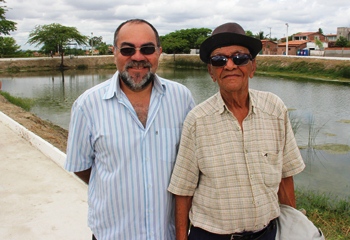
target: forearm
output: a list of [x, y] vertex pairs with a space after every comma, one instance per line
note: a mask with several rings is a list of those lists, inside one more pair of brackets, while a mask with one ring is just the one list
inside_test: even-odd
[[176, 239], [179, 240], [187, 240], [188, 238], [189, 218], [189, 213], [192, 203], [192, 196], [183, 196], [175, 195], [175, 215], [176, 235]]
[[283, 178], [282, 179], [280, 184], [279, 187], [278, 195], [279, 201], [282, 204], [288, 205], [292, 207], [296, 208], [296, 202], [294, 188], [294, 183], [292, 175], [291, 177]]
[[89, 184], [89, 181], [91, 173], [91, 168], [88, 169], [80, 172], [74, 172], [77, 176], [87, 184]]

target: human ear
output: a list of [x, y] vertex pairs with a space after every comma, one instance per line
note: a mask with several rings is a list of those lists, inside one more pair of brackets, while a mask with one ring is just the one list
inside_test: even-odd
[[213, 73], [212, 72], [212, 68], [211, 64], [207, 64], [207, 68], [208, 72], [211, 77], [214, 83], [215, 81], [216, 83], [216, 78], [215, 78]]

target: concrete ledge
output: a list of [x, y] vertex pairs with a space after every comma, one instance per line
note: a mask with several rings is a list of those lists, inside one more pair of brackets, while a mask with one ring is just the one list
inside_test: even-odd
[[46, 156], [48, 157], [61, 167], [64, 168], [64, 162], [66, 158], [66, 154], [61, 151], [57, 148], [48, 142], [27, 129], [0, 111], [0, 121], [2, 122], [20, 136], [26, 140], [32, 145], [40, 151]]

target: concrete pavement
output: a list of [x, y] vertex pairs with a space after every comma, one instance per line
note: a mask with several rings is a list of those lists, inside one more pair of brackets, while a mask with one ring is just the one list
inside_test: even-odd
[[65, 156], [66, 155], [47, 142], [26, 129], [11, 119], [0, 111], [0, 232], [0, 239], [20, 240], [18, 239], [36, 240], [40, 239], [51, 240], [63, 239], [68, 240], [80, 240], [91, 239], [91, 232], [87, 225], [87, 186], [73, 174], [69, 173], [62, 168]]

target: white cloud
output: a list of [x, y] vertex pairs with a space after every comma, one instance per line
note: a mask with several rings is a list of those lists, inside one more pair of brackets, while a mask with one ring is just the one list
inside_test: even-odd
[[250, 30], [255, 34], [262, 30], [267, 35], [271, 32], [272, 37], [280, 38], [286, 35], [286, 22], [289, 26], [288, 35], [299, 32], [317, 31], [320, 27], [325, 34], [336, 33], [337, 27], [350, 27], [350, 6], [347, 0], [335, 0], [331, 1], [323, 0], [296, 0], [292, 2], [285, 0], [253, 0], [249, 1], [241, 0], [220, 1], [206, 0], [180, 0], [176, 1], [152, 0], [141, 2], [137, 0], [121, 0], [117, 1], [107, 0], [58, 0], [54, 1], [42, 0], [10, 0], [5, 4], [8, 8], [6, 18], [17, 23], [17, 31], [10, 34], [23, 49], [34, 49], [34, 46], [26, 44], [30, 32], [38, 25], [57, 23], [67, 26], [76, 27], [82, 34], [90, 36], [92, 31], [95, 36], [102, 36], [105, 42], [112, 43], [114, 30], [122, 22], [131, 18], [142, 18], [147, 20], [155, 26], [161, 35], [177, 30], [189, 28], [208, 28], [213, 29], [220, 24], [231, 21], [239, 23], [246, 30]]

